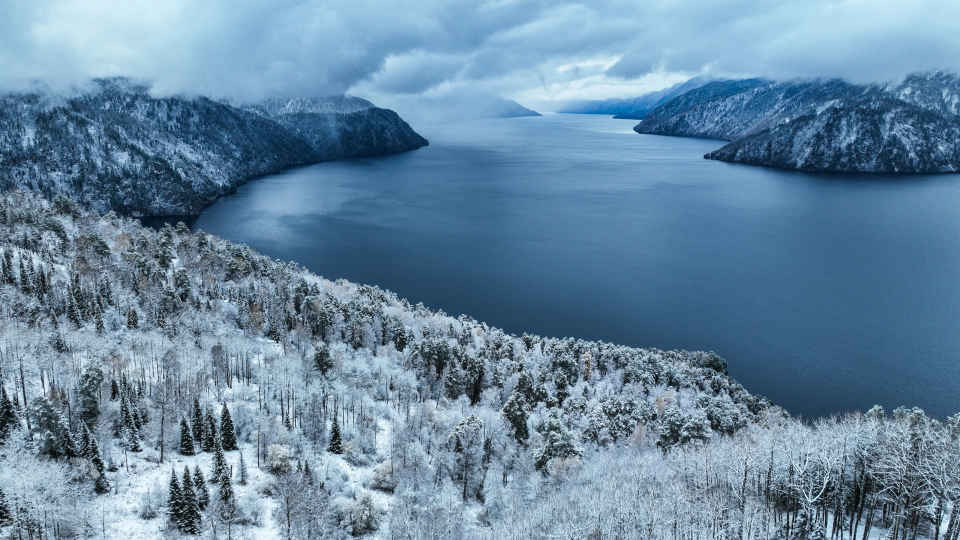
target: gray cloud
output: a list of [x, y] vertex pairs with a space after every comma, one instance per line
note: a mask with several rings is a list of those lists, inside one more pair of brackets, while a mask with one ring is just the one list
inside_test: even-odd
[[912, 71], [935, 69], [960, 70], [960, 4], [954, 0], [787, 0], [772, 2], [768, 0], [596, 0], [586, 3], [527, 0], [327, 0], [5, 0], [0, 3], [0, 86], [6, 89], [24, 88], [39, 81], [57, 88], [80, 84], [92, 77], [124, 75], [153, 82], [157, 93], [201, 93], [244, 99], [351, 92], [367, 96], [437, 96], [484, 92], [527, 101], [631, 95], [673, 82], [679, 76], [708, 72], [726, 76], [757, 75], [779, 78], [802, 76], [838, 76], [857, 82], [894, 80]]

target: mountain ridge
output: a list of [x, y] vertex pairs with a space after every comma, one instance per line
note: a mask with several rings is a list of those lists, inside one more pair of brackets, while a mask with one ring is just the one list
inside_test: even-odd
[[133, 216], [196, 215], [202, 208], [253, 177], [290, 167], [340, 158], [407, 151], [429, 144], [393, 111], [379, 108], [365, 100], [345, 96], [269, 101], [258, 104], [241, 106], [200, 96], [152, 97], [147, 86], [120, 79], [99, 79], [88, 89], [68, 96], [38, 92], [0, 95], [0, 187], [29, 189], [48, 196], [66, 195], [103, 213], [112, 211]]
[[910, 75], [898, 85], [854, 85], [839, 79], [801, 79], [789, 81], [758, 79], [713, 82], [685, 93], [658, 106], [633, 129], [638, 133], [708, 138], [729, 141], [727, 145], [704, 156], [709, 159], [806, 171], [940, 173], [960, 171], [960, 118], [957, 114], [960, 97], [960, 80], [956, 75], [940, 72]]

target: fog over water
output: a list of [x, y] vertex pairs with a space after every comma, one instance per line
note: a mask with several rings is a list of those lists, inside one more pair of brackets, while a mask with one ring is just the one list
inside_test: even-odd
[[249, 245], [272, 257], [296, 261], [323, 276], [379, 285], [411, 300], [454, 315], [465, 313], [511, 332], [574, 337], [648, 347], [714, 350], [729, 361], [731, 373], [751, 391], [806, 417], [873, 406], [915, 405], [940, 416], [960, 409], [960, 177], [798, 173], [708, 161], [701, 156], [723, 144], [715, 141], [636, 135], [631, 122], [586, 115], [549, 115], [415, 128], [430, 140], [430, 146], [406, 154], [338, 161], [300, 168], [253, 181], [208, 208], [191, 226]]

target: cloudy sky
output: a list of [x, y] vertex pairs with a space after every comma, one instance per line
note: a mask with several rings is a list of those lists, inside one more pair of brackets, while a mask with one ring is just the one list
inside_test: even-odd
[[13, 90], [41, 82], [52, 87], [71, 86], [94, 77], [124, 75], [153, 82], [155, 93], [200, 93], [243, 100], [346, 92], [378, 100], [480, 93], [500, 95], [535, 107], [560, 100], [635, 96], [698, 75], [790, 77], [839, 76], [855, 82], [892, 81], [912, 71], [935, 69], [960, 70], [960, 0], [592, 0], [588, 2], [413, 0], [0, 0], [0, 87]]

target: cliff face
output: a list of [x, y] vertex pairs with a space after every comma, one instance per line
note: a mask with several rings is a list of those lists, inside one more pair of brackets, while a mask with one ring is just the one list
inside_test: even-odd
[[344, 157], [411, 150], [428, 144], [393, 112], [377, 108], [362, 99], [343, 97], [268, 102], [259, 107], [240, 107], [202, 97], [153, 98], [146, 87], [115, 79], [97, 81], [93, 91], [71, 96], [48, 95], [43, 93], [13, 94], [0, 97], [0, 187], [16, 187], [43, 192], [48, 196], [62, 193], [102, 212], [111, 211], [137, 216], [197, 213], [205, 206], [253, 176], [275, 172], [285, 167]]
[[872, 85], [853, 85], [840, 80], [819, 80], [772, 82], [760, 79], [716, 82], [686, 93], [658, 107], [633, 129], [640, 133], [701, 137], [732, 141], [727, 145], [706, 155], [708, 159], [811, 171], [882, 172], [955, 172], [960, 170], [960, 118], [957, 114], [960, 101], [960, 80], [949, 74], [912, 75], [895, 87]]

